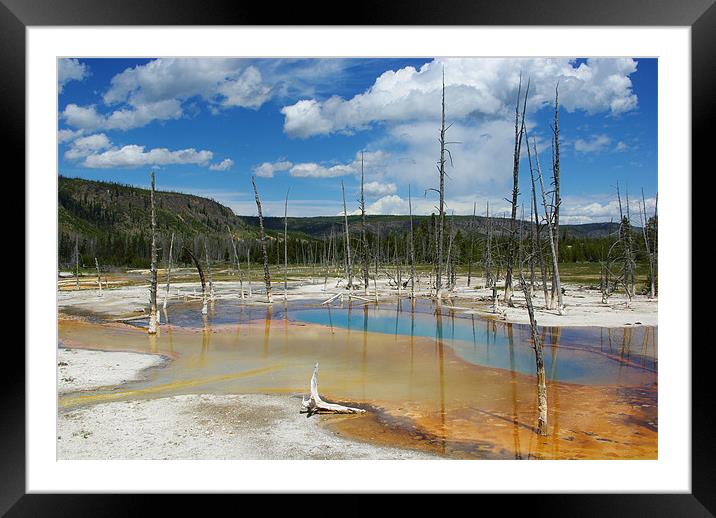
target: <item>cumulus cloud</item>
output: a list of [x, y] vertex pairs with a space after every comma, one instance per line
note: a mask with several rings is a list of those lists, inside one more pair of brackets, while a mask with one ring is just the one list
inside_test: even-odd
[[275, 172], [286, 171], [290, 169], [293, 165], [291, 161], [281, 160], [273, 163], [269, 162], [265, 162], [257, 166], [253, 170], [255, 175], [259, 177], [272, 178]]
[[110, 139], [104, 134], [95, 134], [77, 138], [72, 142], [69, 148], [65, 153], [65, 158], [69, 160], [76, 160], [93, 154], [99, 151], [109, 148], [111, 145]]
[[299, 138], [365, 129], [378, 122], [397, 123], [439, 117], [442, 74], [444, 69], [448, 115], [453, 120], [469, 118], [486, 120], [504, 117], [514, 107], [521, 72], [525, 83], [528, 77], [531, 81], [529, 109], [534, 110], [553, 102], [555, 83], [559, 81], [560, 105], [568, 111], [581, 110], [591, 113], [604, 112], [618, 114], [634, 109], [638, 103], [629, 76], [636, 71], [636, 61], [628, 58], [589, 59], [581, 64], [566, 58], [541, 58], [519, 59], [491, 58], [439, 58], [418, 68], [408, 67], [383, 73], [366, 91], [349, 99], [333, 96], [325, 100], [304, 99], [283, 108], [284, 131], [290, 136]]
[[58, 60], [58, 90], [61, 94], [65, 85], [71, 81], [82, 81], [90, 75], [89, 68], [86, 64], [82, 63], [76, 58], [63, 58]]
[[378, 199], [366, 208], [366, 212], [369, 214], [376, 214], [399, 215], [408, 213], [408, 202], [397, 195], [388, 195]]
[[114, 145], [106, 134], [100, 133], [85, 135], [78, 131], [67, 130], [63, 136], [69, 143], [64, 155], [67, 160], [78, 162], [82, 167], [103, 169], [114, 168], [133, 168], [145, 166], [156, 166], [190, 164], [207, 167], [211, 170], [222, 171], [230, 169], [234, 163], [233, 159], [227, 158], [217, 163], [211, 163], [213, 152], [206, 150], [197, 150], [193, 148], [177, 150], [170, 150], [166, 148], [154, 148], [147, 150], [141, 145], [130, 145], [118, 146]]
[[84, 134], [84, 130], [59, 129], [58, 134], [58, 142], [61, 143], [69, 142], [80, 136]]
[[[567, 224], [579, 224], [610, 221], [619, 222], [619, 203], [615, 195], [594, 195], [590, 197], [570, 196], [563, 197], [560, 213], [560, 220]], [[642, 200], [640, 196], [630, 197], [629, 204], [633, 225], [641, 226], [640, 217]], [[656, 205], [656, 197], [650, 197], [645, 199], [647, 218], [652, 216]], [[622, 201], [622, 210], [626, 213], [626, 203], [624, 195]]]
[[356, 153], [355, 157], [351, 162], [332, 165], [324, 165], [312, 162], [295, 164], [290, 169], [289, 174], [294, 177], [311, 178], [329, 178], [360, 174], [362, 166], [365, 175], [372, 175], [380, 174], [388, 162], [390, 157], [388, 153], [380, 150], [379, 151]]
[[629, 149], [629, 147], [624, 141], [620, 141], [616, 144], [615, 149], [615, 151], [620, 152], [625, 151]]
[[583, 153], [590, 153], [603, 151], [605, 149], [611, 144], [612, 140], [607, 134], [600, 134], [598, 135], [593, 135], [587, 139], [577, 139], [574, 144], [575, 151]]
[[372, 197], [378, 197], [396, 193], [397, 191], [397, 187], [395, 183], [383, 183], [376, 181], [364, 183], [364, 191], [367, 196]]
[[133, 168], [154, 165], [172, 165], [183, 164], [206, 165], [213, 157], [213, 152], [204, 150], [198, 151], [192, 148], [172, 151], [166, 148], [155, 148], [145, 151], [145, 146], [133, 145], [127, 145], [120, 148], [111, 149], [97, 154], [92, 154], [86, 157], [82, 165], [89, 168]]
[[227, 159], [222, 160], [220, 163], [212, 164], [209, 167], [210, 170], [219, 171], [225, 171], [229, 169], [233, 166], [234, 162], [232, 159], [227, 158]]
[[102, 96], [103, 104], [110, 109], [105, 113], [99, 113], [96, 105], [80, 106], [73, 104], [67, 106], [61, 117], [72, 127], [93, 130], [126, 130], [144, 126], [156, 120], [178, 119], [185, 114], [184, 103], [191, 99], [200, 98], [209, 103], [211, 110], [216, 111], [222, 108], [241, 107], [249, 109], [259, 109], [273, 94], [275, 89], [264, 81], [258, 68], [241, 59], [197, 58], [161, 58], [125, 70], [112, 78], [108, 89]]

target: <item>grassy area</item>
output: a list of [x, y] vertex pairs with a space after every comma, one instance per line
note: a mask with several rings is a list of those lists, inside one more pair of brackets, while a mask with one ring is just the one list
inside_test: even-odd
[[[559, 268], [562, 282], [584, 286], [598, 286], [600, 281], [600, 263], [561, 263]], [[149, 270], [128, 269], [120, 271], [102, 273], [102, 281], [108, 288], [144, 284], [149, 282]], [[313, 278], [315, 283], [322, 283], [327, 271], [320, 265], [290, 266], [288, 270], [288, 281], [309, 281]], [[234, 264], [216, 264], [212, 266], [212, 281], [238, 281], [239, 277]], [[172, 282], [199, 282], [198, 274], [195, 268], [182, 267], [172, 271]], [[80, 274], [80, 289], [97, 289], [96, 274], [95, 269], [81, 269]], [[636, 280], [637, 290], [648, 285], [648, 265], [637, 265]], [[251, 264], [251, 283], [263, 283], [263, 268], [261, 264]], [[272, 264], [269, 270], [274, 283], [283, 281], [283, 266]], [[61, 290], [76, 290], [75, 277], [59, 279], [58, 285]], [[473, 266], [472, 270], [473, 284], [480, 286], [485, 274], [484, 268]], [[416, 265], [416, 270], [423, 276], [428, 276], [432, 265]], [[379, 269], [379, 277], [385, 277], [384, 271], [395, 272], [395, 265], [385, 265]], [[340, 265], [337, 270], [330, 268], [327, 277], [332, 278], [340, 276], [342, 272]], [[460, 265], [458, 273], [461, 278], [466, 278], [468, 271], [467, 265]], [[159, 269], [159, 284], [166, 282], [164, 269]], [[243, 263], [242, 270], [245, 284], [249, 281], [248, 271]], [[359, 264], [354, 269], [354, 277], [359, 278], [362, 274]], [[403, 277], [406, 281], [409, 277], [409, 268], [403, 268]], [[370, 276], [374, 275], [374, 265], [371, 265]]]

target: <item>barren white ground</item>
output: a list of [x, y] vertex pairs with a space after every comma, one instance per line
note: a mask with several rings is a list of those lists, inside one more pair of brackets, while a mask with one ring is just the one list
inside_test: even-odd
[[58, 459], [226, 459], [427, 459], [434, 458], [421, 452], [377, 446], [346, 439], [336, 433], [321, 427], [319, 419], [342, 418], [337, 416], [314, 416], [307, 418], [305, 414], [299, 414], [300, 398], [287, 396], [259, 395], [213, 395], [202, 394], [174, 396], [156, 399], [115, 402], [72, 409], [60, 413], [58, 420]]
[[162, 366], [166, 360], [160, 356], [147, 354], [128, 352], [108, 352], [91, 350], [59, 348], [58, 353], [58, 393], [63, 394], [74, 391], [83, 391], [97, 389], [102, 387], [113, 386], [142, 378], [142, 372], [146, 369]]
[[[619, 327], [645, 325], [652, 326], [658, 325], [657, 299], [650, 299], [643, 295], [637, 295], [629, 302], [623, 294], [613, 294], [606, 305], [602, 303], [600, 291], [573, 284], [567, 283], [562, 285], [565, 290], [563, 315], [559, 315], [557, 311], [545, 309], [544, 296], [538, 288], [533, 295], [533, 302], [537, 324], [543, 326], [588, 326]], [[103, 290], [102, 297], [94, 290], [58, 291], [58, 307], [60, 311], [74, 309], [110, 317], [148, 314], [148, 287], [144, 285]], [[529, 323], [525, 301], [522, 291], [516, 290], [513, 297], [514, 307], [509, 307], [500, 301], [497, 313], [493, 309], [490, 289], [467, 287], [463, 276], [454, 291], [444, 293], [442, 303], [444, 307], [469, 314], [480, 314], [511, 323]], [[313, 300], [325, 300], [336, 294], [348, 292], [333, 278], [324, 284], [324, 280], [317, 278], [313, 284], [309, 280], [289, 282], [288, 301]], [[199, 283], [171, 284], [169, 303], [199, 296]], [[239, 298], [239, 283], [232, 281], [219, 281], [214, 283], [217, 300]], [[408, 295], [407, 289], [398, 290], [391, 288], [385, 280], [378, 282], [378, 297], [381, 302], [395, 301], [399, 295], [404, 298]], [[253, 282], [253, 296], [245, 300], [246, 304], [266, 304], [261, 283]], [[283, 286], [274, 282], [273, 291], [274, 303], [282, 303], [284, 299]], [[361, 290], [356, 290], [354, 294], [374, 301], [375, 292], [372, 284], [367, 295]], [[417, 287], [416, 297], [429, 296], [426, 288]], [[159, 297], [160, 303], [165, 295], [162, 288]], [[501, 288], [498, 292], [500, 300], [502, 296]]]
[[[301, 397], [270, 395], [218, 395], [199, 394], [150, 399], [103, 403], [62, 410], [58, 413], [57, 430], [57, 459], [427, 459], [433, 457], [416, 451], [376, 446], [347, 439], [320, 426], [321, 419], [341, 418], [334, 416], [314, 416], [309, 418], [299, 413]], [[144, 369], [160, 367], [167, 361], [159, 356], [139, 353], [95, 351], [63, 348], [58, 351], [59, 393], [108, 387], [143, 378]]]

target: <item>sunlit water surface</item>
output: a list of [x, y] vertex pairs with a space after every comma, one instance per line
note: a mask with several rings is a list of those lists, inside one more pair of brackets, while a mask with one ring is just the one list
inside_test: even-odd
[[274, 304], [273, 308], [220, 301], [203, 317], [197, 302], [171, 304], [160, 332], [155, 338], [137, 329], [68, 322], [60, 322], [60, 340], [68, 345], [160, 353], [174, 358], [166, 367], [149, 371], [147, 379], [114, 389], [68, 395], [59, 402], [64, 408], [87, 403], [187, 393], [306, 393], [313, 364], [320, 361], [319, 389], [328, 399], [365, 404], [375, 411], [373, 419], [342, 418], [333, 425], [361, 439], [433, 449], [447, 456], [489, 458], [656, 458], [657, 329], [649, 327], [605, 328], [540, 328], [548, 383], [551, 436], [549, 444], [532, 433], [535, 410], [535, 358], [528, 326], [508, 324], [435, 306], [429, 301], [358, 305]]

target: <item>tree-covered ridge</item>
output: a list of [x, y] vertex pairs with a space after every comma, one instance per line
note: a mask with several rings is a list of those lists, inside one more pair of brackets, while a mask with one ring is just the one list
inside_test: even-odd
[[[94, 265], [94, 256], [102, 265], [148, 267], [150, 254], [150, 227], [149, 190], [122, 184], [63, 177], [59, 176], [58, 183], [59, 264], [67, 266], [74, 263], [75, 244], [79, 250], [82, 265]], [[212, 261], [235, 262], [229, 230], [237, 241], [237, 252], [243, 262], [249, 252], [252, 263], [260, 260], [257, 217], [235, 215], [231, 209], [211, 199], [176, 192], [156, 191], [157, 227], [161, 262], [167, 259], [171, 234], [175, 235], [174, 260], [187, 264], [191, 261], [182, 253], [182, 247], [187, 246], [199, 257], [204, 257], [204, 242], [206, 238]], [[290, 264], [326, 261], [340, 261], [344, 251], [342, 215], [325, 217], [288, 217], [288, 255]], [[492, 227], [494, 252], [497, 256], [504, 255], [509, 228], [507, 219], [499, 217], [492, 218], [465, 216], [447, 216], [446, 221], [447, 235], [453, 235], [454, 257], [459, 264], [466, 264], [470, 256], [476, 263], [481, 261], [485, 249], [488, 221]], [[603, 261], [620, 227], [616, 222], [560, 226], [560, 262]], [[368, 215], [367, 219], [367, 242], [371, 250], [378, 250], [381, 259], [390, 263], [405, 260], [409, 240], [410, 218], [404, 215]], [[415, 261], [424, 264], [431, 263], [435, 245], [436, 215], [414, 216]], [[272, 264], [281, 264], [283, 260], [283, 237], [284, 219], [280, 217], [264, 217], [269, 257]], [[360, 216], [348, 216], [352, 242], [360, 239]], [[529, 223], [524, 222], [526, 235]]]

